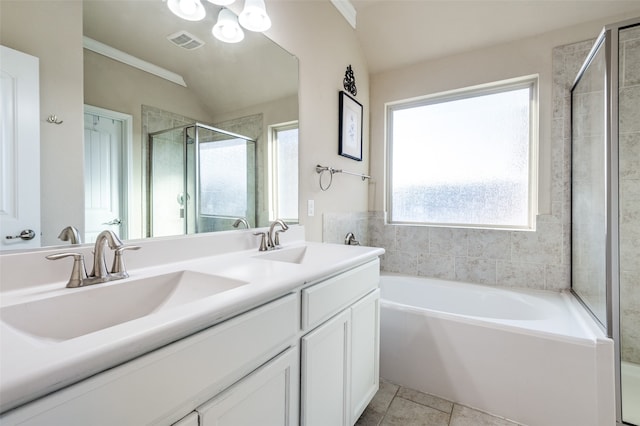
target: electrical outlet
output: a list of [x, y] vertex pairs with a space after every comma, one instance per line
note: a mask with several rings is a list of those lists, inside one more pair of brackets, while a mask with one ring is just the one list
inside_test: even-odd
[[308, 200], [308, 216], [310, 217], [314, 216], [315, 210], [314, 204], [314, 200]]

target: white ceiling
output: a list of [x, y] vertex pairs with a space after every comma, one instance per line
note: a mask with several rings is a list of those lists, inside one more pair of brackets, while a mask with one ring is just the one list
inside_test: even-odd
[[[221, 42], [212, 37], [211, 30], [216, 20], [219, 8], [208, 2], [203, 2], [207, 11], [207, 16], [203, 21], [191, 22], [178, 18], [170, 12], [163, 0], [83, 0], [83, 29], [84, 35], [141, 59], [183, 76], [188, 87], [194, 95], [194, 102], [198, 102], [213, 116], [296, 95], [298, 88], [298, 60], [262, 34], [245, 31], [245, 38], [241, 43], [231, 44]], [[187, 31], [204, 41], [205, 45], [191, 52], [171, 44], [165, 37], [182, 30]]]
[[630, 18], [640, 16], [640, 0], [395, 0], [351, 0], [357, 12], [357, 23], [356, 30], [369, 66], [369, 72], [374, 73], [410, 64], [528, 37], [566, 27], [605, 18], [626, 15]]

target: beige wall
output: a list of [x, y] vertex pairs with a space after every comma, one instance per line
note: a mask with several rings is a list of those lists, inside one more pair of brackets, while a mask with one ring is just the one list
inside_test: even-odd
[[[367, 65], [354, 31], [329, 1], [270, 1], [267, 5], [273, 24], [267, 35], [299, 59], [300, 142], [299, 185], [300, 221], [305, 226], [307, 240], [322, 241], [322, 217], [325, 212], [362, 212], [368, 209], [368, 184], [353, 176], [336, 175], [331, 188], [323, 193], [320, 189], [314, 166], [318, 164], [360, 173], [369, 173], [369, 81]], [[354, 70], [358, 92], [356, 99], [364, 105], [363, 162], [357, 162], [338, 155], [338, 92], [343, 89], [342, 80], [349, 63]], [[315, 217], [307, 217], [307, 200], [315, 200]]]
[[385, 211], [384, 179], [385, 156], [384, 103], [511, 78], [534, 74], [539, 74], [539, 193], [538, 214], [549, 214], [551, 210], [551, 119], [554, 107], [551, 96], [553, 79], [552, 70], [552, 49], [557, 46], [594, 38], [598, 35], [604, 25], [630, 18], [626, 15], [606, 19], [487, 48], [417, 64], [377, 74], [371, 76], [371, 172], [377, 184], [370, 204], [373, 211]]
[[[50, 2], [46, 1], [4, 1], [0, 2], [0, 43], [39, 58], [40, 67], [41, 177], [42, 245], [60, 244], [57, 235], [65, 226], [73, 224], [82, 231], [84, 227], [83, 152], [77, 145], [83, 139], [82, 108], [83, 103], [82, 82], [83, 75], [82, 34], [82, 4], [77, 1]], [[64, 123], [60, 125], [47, 123], [46, 118], [53, 113]], [[53, 158], [57, 161], [46, 161]]]

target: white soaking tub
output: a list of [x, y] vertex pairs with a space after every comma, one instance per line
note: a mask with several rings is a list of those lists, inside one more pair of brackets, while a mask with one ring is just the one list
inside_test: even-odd
[[615, 425], [614, 367], [613, 341], [609, 339], [572, 295], [567, 293], [516, 290], [395, 274], [383, 274], [381, 278], [381, 343], [380, 366], [382, 379], [435, 395], [531, 426], [602, 426]]

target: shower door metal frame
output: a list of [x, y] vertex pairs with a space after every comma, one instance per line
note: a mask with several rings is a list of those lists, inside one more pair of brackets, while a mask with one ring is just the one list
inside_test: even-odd
[[[604, 327], [608, 336], [614, 340], [614, 355], [616, 422], [618, 426], [629, 425], [622, 420], [621, 351], [620, 302], [620, 269], [619, 246], [619, 34], [621, 30], [631, 27], [640, 25], [640, 17], [627, 20], [605, 26], [593, 46], [577, 75], [571, 88], [571, 95], [601, 46], [605, 49], [605, 107], [604, 111], [605, 129], [605, 193], [606, 207], [605, 212], [606, 234], [605, 238], [606, 268], [605, 276], [606, 280], [606, 319], [607, 323]], [[571, 291], [600, 325], [601, 324], [575, 291], [572, 286]], [[571, 96], [571, 113], [573, 116], [573, 96]], [[572, 151], [573, 149], [573, 134], [572, 136]]]
[[[589, 68], [600, 49], [604, 49], [605, 65], [604, 104], [605, 102], [604, 133], [605, 156], [603, 160], [605, 164], [605, 174], [604, 178], [605, 194], [605, 263], [606, 317], [604, 325], [589, 306], [573, 288], [573, 260], [571, 271], [571, 292], [586, 309], [600, 327], [604, 329], [608, 336], [612, 338], [611, 321], [612, 310], [611, 277], [611, 246], [610, 242], [612, 213], [610, 209], [611, 203], [611, 194], [610, 163], [611, 159], [609, 122], [610, 124], [609, 107], [610, 87], [609, 82], [611, 74], [608, 56], [609, 48], [606, 27], [598, 37], [578, 73], [570, 90], [572, 135], [571, 136], [571, 164], [573, 170], [573, 162], [574, 152], [573, 139], [574, 102], [573, 93], [585, 73]], [[573, 172], [572, 170], [571, 183], [571, 199], [573, 200]], [[573, 252], [573, 241], [574, 237], [572, 231], [571, 240], [571, 248]], [[573, 222], [573, 209], [572, 207], [571, 218]]]

